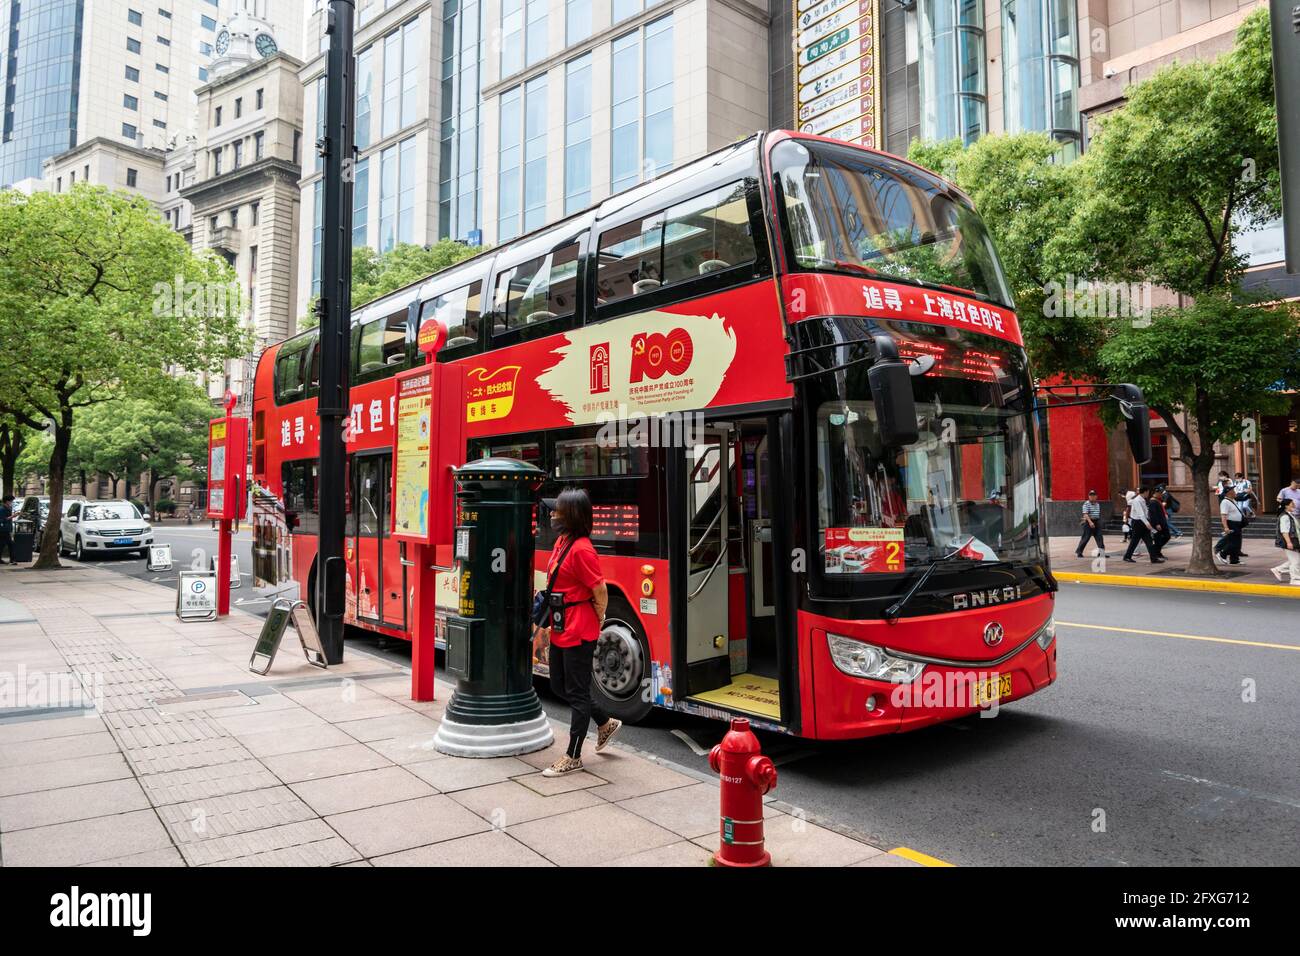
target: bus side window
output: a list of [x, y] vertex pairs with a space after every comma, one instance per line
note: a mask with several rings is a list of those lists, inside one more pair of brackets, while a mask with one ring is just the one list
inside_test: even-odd
[[518, 265], [501, 275], [498, 281], [496, 303], [497, 321], [493, 332], [501, 332], [573, 315], [576, 309], [578, 262], [578, 244], [574, 242], [546, 254]]
[[479, 339], [482, 281], [476, 281], [470, 285], [441, 295], [424, 303], [421, 312], [421, 323], [434, 317], [447, 331], [447, 337], [440, 352], [477, 344]]
[[740, 181], [684, 202], [667, 210], [664, 230], [663, 279], [665, 285], [685, 281], [753, 262], [757, 256], [751, 229], [744, 182]]
[[304, 387], [302, 362], [306, 341], [290, 342], [277, 356], [275, 364], [275, 390], [277, 401], [282, 404], [302, 398]]
[[365, 323], [361, 328], [359, 356], [359, 374], [364, 375], [382, 370], [391, 365], [397, 365], [405, 362], [406, 326], [407, 313], [401, 312], [384, 318]]
[[663, 229], [662, 217], [656, 216], [620, 225], [602, 233], [599, 244], [597, 282], [597, 305], [652, 291], [662, 284], [661, 258]]
[[319, 388], [320, 380], [320, 346], [319, 339], [314, 336], [311, 343], [308, 361], [309, 372], [307, 378], [307, 390], [315, 390]]

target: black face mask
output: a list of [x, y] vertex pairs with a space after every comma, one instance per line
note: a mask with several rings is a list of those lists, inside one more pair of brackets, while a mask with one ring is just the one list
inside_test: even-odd
[[552, 530], [563, 534], [567, 530], [563, 518], [558, 510], [553, 510], [550, 515], [550, 522]]

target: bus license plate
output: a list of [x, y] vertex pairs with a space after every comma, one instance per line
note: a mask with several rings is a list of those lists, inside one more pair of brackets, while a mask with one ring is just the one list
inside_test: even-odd
[[1000, 675], [976, 682], [972, 688], [972, 706], [981, 707], [995, 702], [1011, 694], [1012, 686], [1011, 675]]
[[129, 537], [120, 537], [115, 539], [113, 543], [119, 545], [128, 545], [132, 543], [133, 539]]

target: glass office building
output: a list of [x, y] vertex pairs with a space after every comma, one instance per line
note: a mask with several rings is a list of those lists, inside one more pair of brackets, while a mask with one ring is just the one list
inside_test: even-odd
[[77, 145], [80, 69], [85, 0], [0, 0], [0, 38], [4, 84], [3, 130], [0, 134], [0, 188], [24, 179], [41, 177], [43, 160]]

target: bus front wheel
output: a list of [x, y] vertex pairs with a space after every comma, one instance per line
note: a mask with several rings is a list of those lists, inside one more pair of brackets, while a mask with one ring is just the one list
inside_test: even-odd
[[593, 666], [593, 701], [610, 715], [626, 722], [634, 723], [643, 720], [654, 707], [647, 691], [650, 679], [650, 657], [647, 642], [638, 619], [624, 599], [611, 595], [605, 622], [594, 653]]

